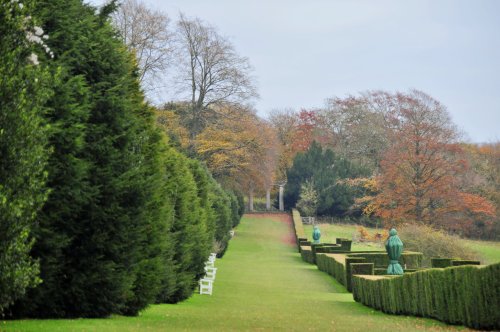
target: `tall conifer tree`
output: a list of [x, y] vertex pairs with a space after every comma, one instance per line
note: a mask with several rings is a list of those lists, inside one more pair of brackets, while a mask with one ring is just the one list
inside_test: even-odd
[[49, 164], [51, 194], [42, 215], [42, 221], [37, 231], [37, 244], [32, 254], [40, 260], [43, 283], [18, 305], [17, 315], [64, 317], [101, 317], [116, 313], [134, 315], [154, 300], [161, 286], [161, 276], [169, 271], [169, 230], [168, 217], [172, 210], [165, 198], [166, 190], [161, 137], [154, 126], [153, 114], [146, 104], [139, 88], [134, 61], [109, 24], [107, 16], [114, 5], [106, 6], [99, 14], [79, 0], [46, 0], [37, 2], [36, 16], [45, 22], [44, 27], [51, 37], [47, 42], [53, 50], [62, 81], [55, 86], [57, 93], [50, 102], [53, 112], [48, 116], [54, 127], [50, 137], [55, 153]]
[[189, 167], [189, 159], [171, 147], [166, 155], [166, 184], [168, 188], [167, 196], [174, 208], [171, 217], [172, 226], [171, 231], [173, 235], [174, 243], [173, 259], [175, 266], [175, 281], [171, 280], [164, 282], [165, 287], [170, 284], [170, 288], [164, 288], [159, 298], [159, 302], [175, 303], [190, 297], [195, 287], [198, 278], [203, 272], [203, 264], [206, 259], [202, 254], [206, 254], [206, 215], [200, 206], [200, 199], [194, 176]]

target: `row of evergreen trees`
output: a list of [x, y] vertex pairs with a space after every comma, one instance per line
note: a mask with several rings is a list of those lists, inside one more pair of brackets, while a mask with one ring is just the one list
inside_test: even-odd
[[150, 303], [159, 302], [174, 303], [189, 297], [203, 273], [204, 263], [216, 242], [220, 255], [227, 247], [230, 229], [238, 223], [242, 213], [240, 200], [215, 182], [206, 168], [196, 160], [190, 159], [168, 144], [167, 139], [155, 125], [154, 112], [145, 100], [138, 84], [135, 60], [118, 38], [108, 19], [115, 3], [106, 6], [98, 13], [80, 0], [0, 0], [0, 212], [0, 312], [16, 317], [104, 317], [114, 313], [135, 315]]

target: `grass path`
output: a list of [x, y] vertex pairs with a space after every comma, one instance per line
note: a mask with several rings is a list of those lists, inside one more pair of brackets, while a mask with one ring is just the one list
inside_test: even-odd
[[437, 331], [458, 329], [433, 320], [410, 317], [386, 315], [354, 302], [351, 294], [333, 279], [313, 266], [303, 262], [294, 247], [291, 226], [288, 215], [261, 216], [257, 215], [246, 215], [238, 228], [225, 257], [216, 262], [217, 274], [213, 296], [196, 294], [185, 302], [175, 305], [154, 305], [136, 317], [113, 316], [109, 319], [47, 320], [25, 320], [0, 323], [0, 331], [202, 331], [405, 331]]

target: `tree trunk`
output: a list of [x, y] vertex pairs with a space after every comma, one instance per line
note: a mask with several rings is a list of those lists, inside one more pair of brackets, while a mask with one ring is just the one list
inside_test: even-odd
[[279, 188], [279, 209], [280, 211], [284, 211], [284, 202], [283, 197], [284, 189], [284, 185], [280, 185]]
[[253, 189], [250, 189], [248, 198], [249, 210], [250, 212], [254, 211], [253, 202]]
[[270, 191], [272, 190], [269, 188], [267, 188], [266, 193], [266, 209], [268, 212], [271, 208]]

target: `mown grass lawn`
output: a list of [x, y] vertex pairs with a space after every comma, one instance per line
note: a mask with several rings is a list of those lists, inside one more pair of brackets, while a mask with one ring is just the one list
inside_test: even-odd
[[461, 327], [449, 326], [434, 320], [412, 317], [387, 315], [352, 301], [352, 295], [333, 279], [313, 266], [303, 262], [294, 247], [291, 226], [286, 215], [262, 216], [244, 216], [225, 258], [216, 261], [217, 275], [213, 296], [196, 294], [187, 301], [174, 305], [154, 305], [136, 317], [114, 316], [108, 319], [46, 320], [24, 320], [1, 322], [0, 329], [4, 331], [204, 331], [408, 331], [435, 331], [465, 329]]
[[465, 240], [465, 244], [480, 255], [486, 264], [491, 264], [500, 262], [500, 242], [486, 241], [469, 240]]
[[[482, 263], [489, 264], [500, 262], [500, 242], [487, 241], [469, 240], [463, 239], [464, 244], [479, 254]], [[356, 225], [346, 224], [323, 224], [319, 225], [321, 232], [321, 242], [335, 242], [336, 237], [352, 238], [353, 234], [357, 233]], [[352, 243], [352, 250], [385, 250], [381, 244], [373, 243]], [[313, 225], [304, 225], [304, 229], [308, 238], [312, 238]], [[375, 229], [371, 228], [366, 229], [371, 233], [375, 232]]]

